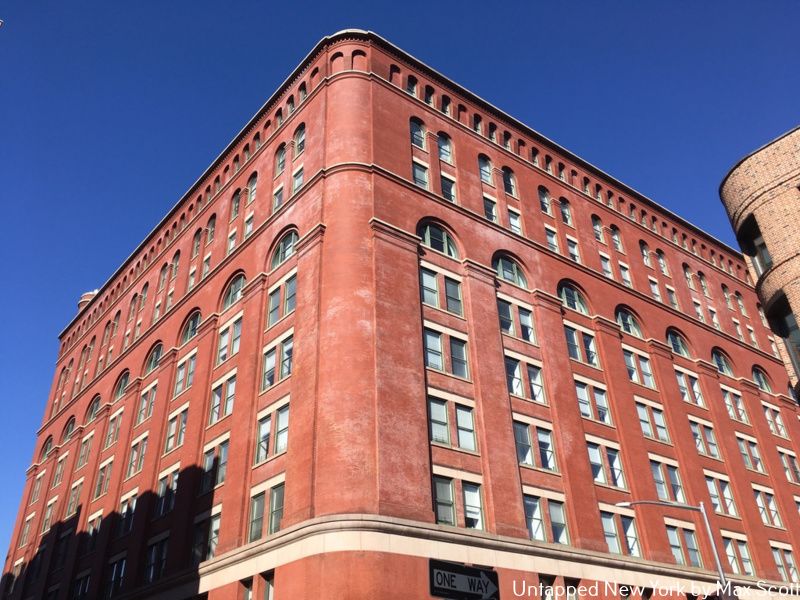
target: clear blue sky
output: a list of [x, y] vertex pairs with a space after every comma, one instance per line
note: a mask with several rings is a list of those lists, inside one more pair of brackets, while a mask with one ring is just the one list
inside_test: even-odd
[[0, 442], [0, 552], [5, 552], [53, 373], [58, 333], [74, 315], [79, 294], [102, 284], [321, 37], [347, 27], [370, 28], [534, 128], [725, 241], [734, 242], [716, 193], [718, 184], [731, 165], [743, 155], [797, 124], [800, 93], [800, 2], [616, 0], [612, 2], [377, 2], [230, 2], [186, 0], [124, 2], [43, 0], [6, 0], [0, 10], [0, 166], [0, 201], [5, 217], [0, 255], [4, 323], [0, 359], [4, 427]]

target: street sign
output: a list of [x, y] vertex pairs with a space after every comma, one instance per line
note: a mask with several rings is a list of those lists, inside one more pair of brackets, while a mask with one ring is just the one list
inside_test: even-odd
[[462, 564], [429, 559], [430, 592], [432, 596], [456, 600], [499, 600], [498, 575], [494, 570], [466, 566]]

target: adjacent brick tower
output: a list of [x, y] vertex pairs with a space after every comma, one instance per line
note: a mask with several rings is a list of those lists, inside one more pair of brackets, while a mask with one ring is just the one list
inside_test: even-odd
[[800, 213], [800, 126], [788, 132], [742, 159], [730, 171], [720, 186], [720, 196], [727, 211], [741, 247], [748, 260], [758, 294], [773, 331], [785, 341], [784, 349], [793, 383], [797, 385], [800, 372], [800, 330], [797, 317], [800, 312], [800, 229], [797, 224]]
[[[324, 38], [103, 286], [81, 297], [78, 314], [60, 335], [60, 351], [4, 568], [2, 598], [60, 600], [97, 598], [337, 600], [540, 597], [539, 586], [596, 585], [589, 596], [608, 598], [681, 597], [715, 586], [717, 554], [724, 574], [750, 598], [760, 578], [773, 587], [799, 581], [794, 549], [800, 547], [800, 412], [787, 392], [787, 377], [739, 253], [466, 90], [373, 33], [351, 30]], [[710, 536], [698, 510], [707, 506]]]

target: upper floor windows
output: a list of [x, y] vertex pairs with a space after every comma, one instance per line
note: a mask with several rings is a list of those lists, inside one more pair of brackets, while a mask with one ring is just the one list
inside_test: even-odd
[[448, 135], [440, 132], [437, 138], [437, 143], [439, 159], [448, 163], [453, 163], [453, 158], [452, 141]]
[[508, 282], [527, 289], [527, 282], [524, 274], [520, 266], [512, 259], [504, 255], [494, 257], [492, 265], [498, 277]]
[[446, 371], [445, 364], [445, 339], [449, 339], [450, 363], [449, 372], [456, 376], [464, 379], [468, 378], [467, 341], [426, 327], [423, 338], [424, 344], [425, 366], [440, 371]]
[[652, 267], [652, 265], [649, 248], [646, 242], [640, 241], [639, 243], [640, 247], [640, 251], [642, 258], [642, 263], [647, 267]]
[[238, 274], [229, 284], [224, 295], [222, 310], [226, 310], [241, 299], [243, 295], [243, 289], [246, 283], [246, 279], [244, 274]]
[[294, 156], [295, 158], [301, 154], [304, 151], [306, 139], [306, 129], [304, 124], [300, 124], [295, 131], [293, 138], [294, 146]]
[[595, 239], [601, 243], [605, 243], [605, 239], [602, 220], [596, 215], [592, 215], [591, 219], [592, 221], [592, 226]]
[[688, 358], [690, 357], [688, 346], [682, 335], [672, 328], [667, 331], [667, 341], [674, 353]]
[[279, 242], [272, 256], [271, 263], [271, 268], [275, 269], [293, 255], [299, 238], [297, 232], [291, 231], [284, 236]]
[[512, 196], [516, 197], [517, 193], [515, 176], [512, 170], [507, 167], [503, 167], [502, 170], [503, 184], [505, 193]]
[[667, 261], [663, 251], [657, 249], [656, 254], [657, 260], [661, 273], [665, 276], [669, 277], [669, 270]]
[[213, 214], [209, 219], [207, 223], [206, 230], [206, 245], [212, 242], [214, 238], [215, 234], [216, 224], [216, 218]]
[[257, 173], [253, 172], [247, 182], [246, 194], [248, 204], [252, 203], [255, 200], [257, 187], [257, 180], [258, 178]]
[[538, 195], [540, 204], [540, 208], [543, 213], [550, 215], [551, 213], [551, 199], [548, 191], [545, 187], [541, 186], [538, 189]]
[[569, 283], [560, 283], [557, 290], [563, 304], [567, 307], [582, 314], [588, 315], [589, 313], [586, 302], [581, 292], [573, 285]]
[[559, 208], [562, 221], [566, 225], [571, 227], [573, 224], [571, 209], [568, 201], [564, 198], [560, 198], [559, 203]]
[[46, 440], [42, 448], [40, 455], [40, 461], [45, 459], [52, 451], [53, 447], [53, 440], [51, 435]]
[[194, 311], [187, 320], [182, 330], [181, 337], [181, 344], [184, 344], [196, 336], [201, 322], [201, 315], [200, 311]]
[[425, 150], [425, 127], [421, 120], [413, 117], [410, 121], [410, 137], [412, 145]]
[[117, 381], [117, 383], [114, 389], [114, 400], [121, 398], [125, 393], [127, 389], [129, 381], [130, 376], [129, 371], [125, 370], [122, 374]]
[[757, 367], [753, 367], [752, 372], [753, 380], [761, 391], [772, 393], [771, 385], [767, 376], [765, 372], [761, 368]]
[[417, 87], [418, 83], [417, 79], [413, 75], [409, 75], [407, 79], [406, 86], [406, 92], [412, 95], [416, 96], [417, 92]]
[[279, 175], [284, 172], [286, 161], [286, 144], [281, 144], [278, 148], [275, 155], [275, 178]]
[[443, 228], [435, 224], [429, 223], [421, 224], [417, 232], [424, 245], [444, 254], [451, 258], [458, 259], [459, 257], [455, 242], [451, 235]]
[[624, 308], [618, 308], [616, 311], [616, 321], [624, 332], [637, 337], [642, 338], [642, 332], [638, 322], [632, 313], [628, 310]]
[[86, 422], [89, 423], [95, 420], [100, 408], [101, 400], [100, 396], [95, 396], [89, 406], [86, 413]]
[[490, 159], [486, 156], [481, 154], [478, 158], [478, 162], [480, 175], [481, 180], [485, 183], [489, 184], [493, 184], [492, 169], [492, 164]]
[[161, 343], [157, 343], [152, 349], [149, 354], [145, 364], [144, 376], [150, 373], [158, 367], [161, 356], [163, 352], [163, 346]]
[[729, 358], [719, 349], [716, 348], [712, 350], [711, 357], [713, 362], [720, 373], [728, 376], [733, 377], [733, 370]]
[[609, 229], [610, 231], [613, 246], [617, 252], [624, 252], [624, 249], [619, 229], [615, 225], [611, 225]]

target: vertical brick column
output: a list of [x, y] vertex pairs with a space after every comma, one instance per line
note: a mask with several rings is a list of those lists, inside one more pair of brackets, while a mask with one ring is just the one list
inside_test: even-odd
[[320, 303], [320, 276], [325, 225], [319, 224], [299, 240], [296, 248], [298, 265], [297, 270], [295, 322], [294, 331], [295, 346], [293, 372], [290, 394], [290, 425], [288, 433], [288, 459], [286, 469], [283, 528], [314, 516], [314, 485], [316, 448], [312, 441], [316, 437], [318, 402], [318, 383]]
[[467, 259], [464, 262], [464, 298], [469, 327], [469, 357], [474, 385], [476, 405], [476, 417], [484, 482], [484, 496], [489, 523], [498, 534], [527, 538], [527, 533], [522, 502], [521, 485], [514, 438], [512, 412], [505, 376], [503, 348], [498, 321], [494, 270]]
[[431, 487], [428, 483], [431, 471], [427, 421], [426, 388], [422, 343], [422, 319], [419, 288], [419, 238], [373, 218], [370, 222], [373, 241], [373, 265], [375, 281], [375, 404], [379, 514], [426, 521], [433, 521]]
[[555, 443], [566, 495], [566, 508], [571, 544], [577, 547], [605, 552], [607, 550], [597, 508], [598, 501], [588, 458], [584, 428], [575, 393], [572, 370], [563, 329], [563, 310], [560, 298], [536, 289], [533, 294], [535, 317], [544, 364], [543, 372], [555, 431]]

